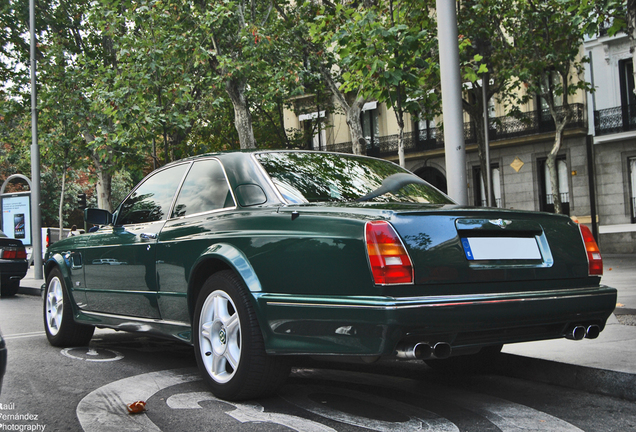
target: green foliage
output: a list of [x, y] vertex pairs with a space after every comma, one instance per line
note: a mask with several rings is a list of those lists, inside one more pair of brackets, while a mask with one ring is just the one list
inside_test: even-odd
[[[588, 59], [580, 57], [580, 47], [589, 26], [583, 24], [588, 18], [576, 14], [578, 0], [548, 0], [539, 2], [530, 0], [517, 2], [517, 16], [509, 17], [509, 28], [520, 55], [514, 71], [516, 76], [527, 85], [527, 95], [539, 94], [551, 105], [555, 96], [563, 96], [565, 106], [568, 102], [568, 97], [580, 90], [591, 90], [590, 84], [582, 79], [584, 64]], [[556, 74], [559, 79], [551, 79]]]

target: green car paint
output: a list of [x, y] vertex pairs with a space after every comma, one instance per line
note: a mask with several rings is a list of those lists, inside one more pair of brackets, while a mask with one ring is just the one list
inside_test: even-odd
[[[245, 282], [269, 354], [392, 356], [398, 344], [415, 341], [444, 342], [458, 349], [563, 337], [569, 327], [578, 324], [604, 326], [616, 303], [616, 290], [601, 285], [599, 276], [589, 276], [586, 252], [578, 226], [565, 216], [509, 210], [460, 207], [434, 188], [408, 184], [408, 192], [394, 191], [383, 197], [365, 202], [354, 199], [370, 193], [341, 173], [330, 176], [322, 161], [344, 171], [363, 159], [361, 172], [378, 171], [380, 180], [402, 169], [388, 162], [326, 153], [300, 152], [240, 152], [206, 155], [178, 162], [170, 167], [211, 159], [221, 164], [230, 190], [222, 209], [172, 218], [173, 212], [160, 219], [121, 226], [116, 223], [91, 233], [59, 241], [47, 251], [46, 273], [59, 267], [71, 292], [76, 322], [133, 331], [142, 331], [192, 342], [191, 326], [198, 293], [206, 279], [217, 271], [231, 269]], [[364, 238], [367, 221], [388, 221], [398, 233], [413, 262], [414, 280], [412, 284], [375, 285]], [[468, 260], [461, 239], [501, 237], [536, 239], [541, 259], [508, 259]], [[173, 185], [178, 192], [183, 178]]]

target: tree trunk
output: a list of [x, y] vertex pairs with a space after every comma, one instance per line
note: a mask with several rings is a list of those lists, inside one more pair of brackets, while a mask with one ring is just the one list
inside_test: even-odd
[[[548, 168], [552, 189], [555, 214], [562, 214], [562, 204], [558, 179], [558, 172], [556, 162], [557, 155], [562, 145], [564, 130], [572, 117], [572, 111], [568, 101], [568, 96], [567, 91], [563, 91], [563, 115], [560, 119], [556, 109], [550, 75], [542, 76], [542, 81], [547, 83], [546, 88], [549, 90], [543, 96], [547, 103], [551, 115], [554, 121], [556, 130], [554, 144], [547, 158], [546, 164]], [[567, 90], [568, 76], [568, 72], [559, 72], [563, 88]]]
[[404, 137], [404, 123], [403, 112], [401, 108], [397, 108], [395, 112], [398, 128], [398, 158], [399, 164], [402, 168], [406, 168], [405, 160]]
[[360, 118], [365, 99], [358, 96], [351, 105], [345, 104], [347, 105], [341, 107], [346, 110], [346, 122], [349, 128], [353, 154], [360, 155], [366, 155], [366, 152], [368, 143], [364, 135]]
[[560, 187], [558, 179], [558, 171], [556, 163], [556, 159], [559, 151], [562, 145], [563, 138], [563, 134], [565, 127], [569, 121], [570, 115], [566, 114], [562, 120], [558, 120], [554, 111], [551, 107], [550, 111], [553, 113], [553, 117], [556, 126], [555, 141], [551, 150], [547, 158], [546, 164], [548, 168], [553, 197], [554, 208], [556, 214], [562, 214], [562, 203], [560, 195]]
[[[98, 176], [98, 181], [96, 187], [97, 194], [98, 208], [112, 212], [111, 197], [112, 174], [108, 171], [107, 166], [109, 165], [109, 161], [102, 161], [94, 155], [91, 156]], [[90, 144], [96, 138], [90, 133], [84, 131], [83, 135], [87, 144]]]
[[352, 150], [354, 154], [361, 155], [366, 155], [367, 141], [364, 136], [360, 116], [363, 107], [366, 102], [366, 98], [362, 97], [360, 91], [351, 104], [348, 103], [346, 97], [340, 90], [329, 70], [324, 65], [320, 65], [320, 71], [328, 87], [334, 96], [340, 106], [346, 112], [346, 122], [349, 128], [352, 145]]
[[65, 195], [65, 190], [66, 170], [66, 166], [64, 166], [62, 174], [62, 181], [60, 198], [59, 205], [59, 219], [60, 239], [62, 236], [64, 224], [63, 211], [63, 207]]
[[226, 90], [233, 104], [235, 116], [235, 127], [239, 137], [240, 149], [252, 149], [256, 148], [256, 144], [254, 136], [251, 115], [245, 95], [245, 90], [246, 84], [245, 80], [240, 80], [228, 79], [226, 82]]
[[97, 173], [98, 175], [98, 181], [96, 187], [98, 203], [98, 208], [106, 210], [112, 213], [113, 209], [111, 203], [112, 174], [108, 171], [104, 169], [99, 169]]

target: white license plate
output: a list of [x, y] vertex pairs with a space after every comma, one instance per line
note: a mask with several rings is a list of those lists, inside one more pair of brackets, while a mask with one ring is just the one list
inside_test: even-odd
[[537, 260], [542, 258], [537, 242], [535, 238], [519, 238], [497, 237], [474, 237], [470, 238], [462, 238], [462, 243], [465, 253], [467, 260]]

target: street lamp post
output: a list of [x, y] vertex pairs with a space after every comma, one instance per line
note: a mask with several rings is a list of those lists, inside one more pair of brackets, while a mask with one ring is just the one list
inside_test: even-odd
[[34, 0], [29, 0], [30, 18], [30, 55], [31, 77], [31, 102], [32, 124], [31, 165], [32, 193], [31, 193], [33, 248], [34, 274], [35, 279], [43, 279], [42, 247], [41, 224], [40, 193], [40, 156], [37, 131], [37, 102], [36, 79], [36, 54], [35, 23]]
[[467, 205], [467, 183], [466, 178], [465, 147], [463, 129], [463, 117], [461, 89], [461, 77], [459, 67], [459, 55], [457, 17], [454, 1], [444, 0], [436, 0], [436, 5], [438, 20], [438, 34], [440, 58], [440, 67], [445, 149], [446, 173], [449, 196], [462, 205]]

